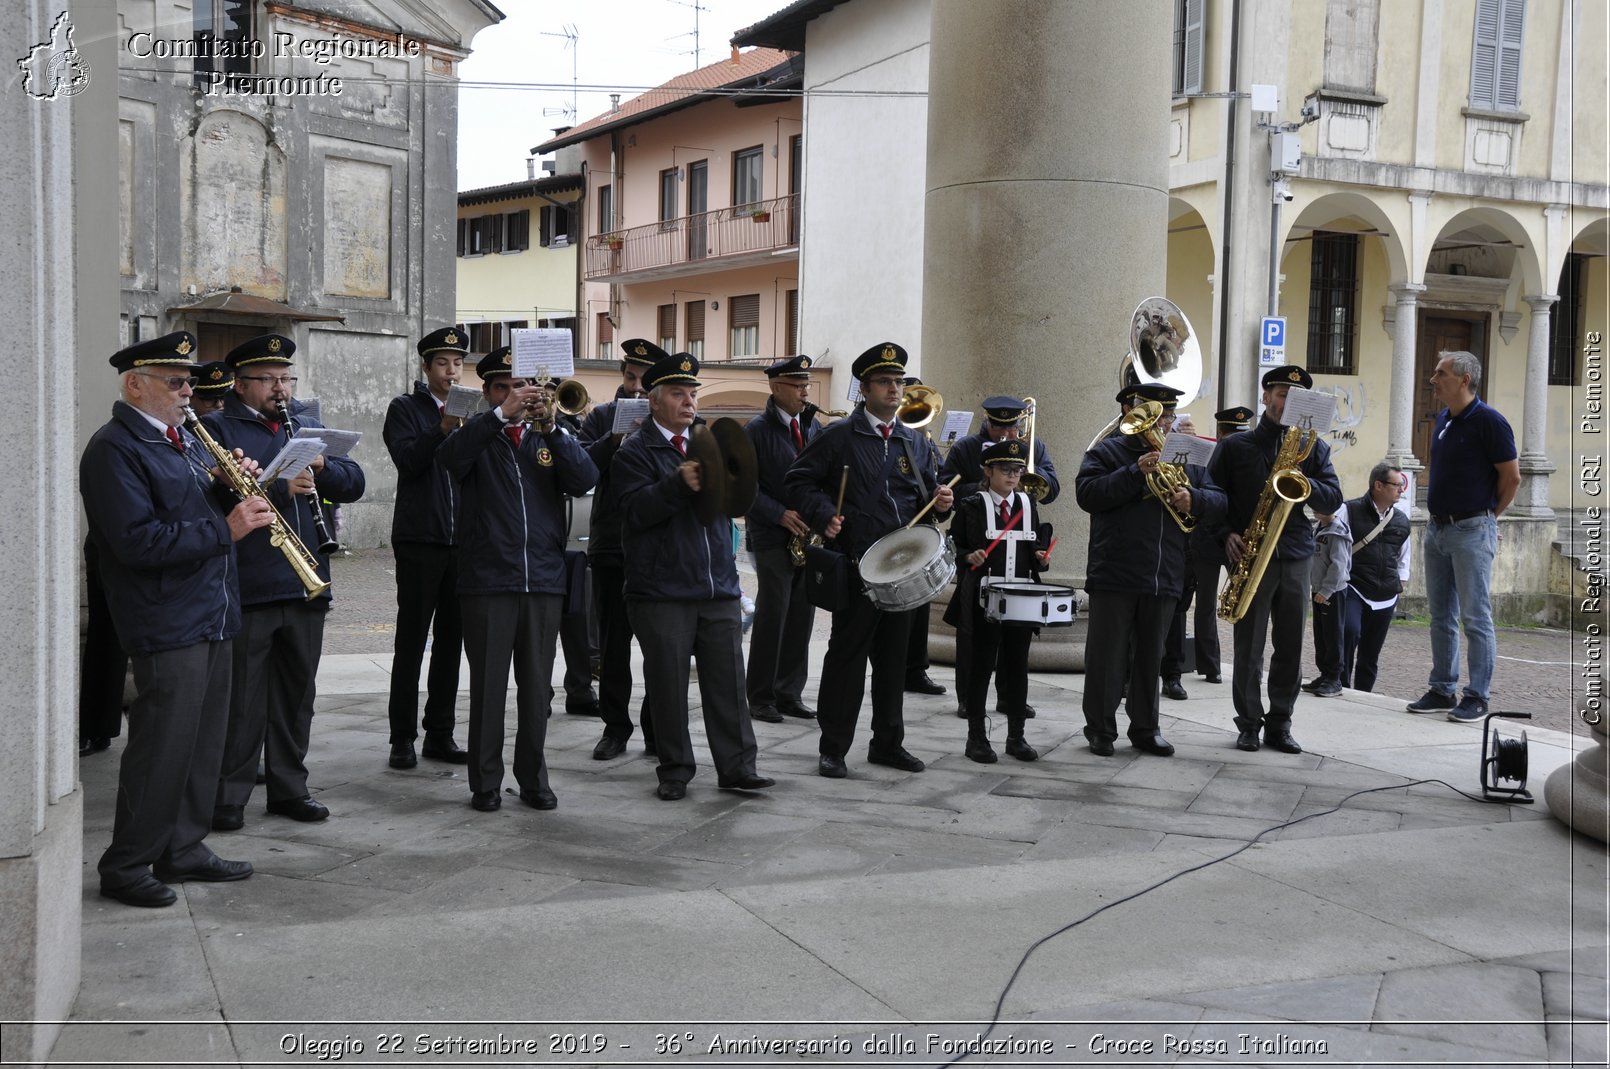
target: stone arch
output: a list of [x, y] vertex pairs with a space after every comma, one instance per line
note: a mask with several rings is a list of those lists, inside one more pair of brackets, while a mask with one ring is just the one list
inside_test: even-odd
[[[1402, 218], [1395, 218], [1381, 201], [1360, 193], [1342, 191], [1323, 193], [1304, 205], [1283, 228], [1279, 239], [1285, 244], [1281, 256], [1282, 272], [1294, 245], [1314, 229], [1324, 229], [1328, 224], [1339, 230], [1353, 230], [1380, 239], [1387, 266], [1387, 285], [1397, 285], [1410, 281], [1409, 259], [1404, 238], [1409, 223], [1406, 207]], [[1305, 187], [1297, 186], [1299, 195]]]
[[[1541, 228], [1532, 231], [1506, 207], [1478, 206], [1457, 211], [1440, 225], [1432, 241], [1424, 266], [1426, 273], [1466, 274], [1492, 278], [1519, 278], [1522, 296], [1552, 292], [1553, 281], [1544, 282], [1539, 250], [1542, 242]], [[1437, 269], [1462, 267], [1464, 272]]]
[[1216, 292], [1212, 280], [1218, 271], [1220, 248], [1217, 229], [1209, 217], [1213, 214], [1210, 205], [1204, 207], [1183, 196], [1172, 196], [1169, 203], [1166, 287], [1163, 294], [1180, 307], [1189, 321], [1202, 353], [1203, 371], [1200, 397], [1216, 397], [1220, 364], [1217, 358], [1217, 317]]
[[288, 252], [288, 169], [286, 157], [266, 125], [247, 112], [218, 106], [199, 119], [181, 155], [181, 288], [200, 294], [238, 286], [247, 293], [283, 301], [287, 296]]

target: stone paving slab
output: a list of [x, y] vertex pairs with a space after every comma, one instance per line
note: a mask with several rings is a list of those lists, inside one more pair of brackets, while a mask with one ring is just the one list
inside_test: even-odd
[[1538, 974], [1534, 970], [1483, 963], [1466, 963], [1429, 968], [1400, 970], [1386, 974], [1382, 980], [1375, 1029], [1380, 1031], [1477, 1047], [1525, 1060], [1546, 1058], [1546, 1039], [1532, 1030], [1515, 1029], [1509, 1022], [1542, 1020], [1545, 1011]]

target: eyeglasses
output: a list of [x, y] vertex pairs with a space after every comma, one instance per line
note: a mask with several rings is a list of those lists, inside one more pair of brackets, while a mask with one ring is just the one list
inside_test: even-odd
[[200, 381], [198, 377], [192, 376], [163, 376], [140, 372], [142, 377], [163, 383], [169, 391], [177, 392], [186, 386], [194, 388]]
[[294, 387], [298, 381], [297, 377], [291, 376], [251, 376], [237, 375], [237, 381], [244, 381], [268, 383], [277, 386]]

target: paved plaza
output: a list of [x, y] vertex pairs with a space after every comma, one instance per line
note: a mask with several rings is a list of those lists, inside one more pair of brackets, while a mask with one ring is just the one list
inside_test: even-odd
[[[1367, 695], [1300, 702], [1294, 727], [1305, 754], [1236, 751], [1227, 687], [1194, 683], [1191, 702], [1163, 704], [1176, 757], [1090, 755], [1079, 733], [1081, 675], [1034, 675], [1028, 736], [1043, 759], [983, 766], [965, 760], [952, 697], [907, 697], [907, 745], [929, 768], [913, 775], [864, 763], [865, 718], [846, 781], [819, 778], [813, 724], [756, 724], [761, 772], [779, 779], [775, 790], [751, 795], [718, 791], [706, 762], [682, 803], [660, 803], [638, 738], [613, 762], [591, 761], [598, 721], [556, 713], [547, 746], [559, 810], [537, 813], [509, 794], [500, 813], [474, 813], [461, 766], [387, 767], [387, 638], [368, 653], [328, 653], [321, 672], [309, 781], [334, 816], [314, 826], [264, 814], [260, 787], [242, 831], [208, 839], [223, 856], [251, 860], [258, 873], [244, 883], [182, 885], [177, 907], [141, 912], [98, 897], [94, 861], [108, 840], [120, 744], [85, 761], [84, 976], [74, 1015], [54, 1050], [56, 1064], [393, 1064], [795, 1064], [938, 1065], [978, 1044], [1004, 987], [1033, 943], [1104, 906], [1113, 907], [1041, 944], [1016, 976], [979, 1064], [1604, 1065], [1606, 1058], [1606, 852], [1547, 816], [1541, 783], [1587, 739], [1529, 726], [1533, 805], [1481, 804], [1427, 778], [1478, 794], [1479, 729], [1404, 713], [1400, 700]], [[1336, 811], [1251, 840], [1274, 825], [1325, 811], [1365, 788]]]

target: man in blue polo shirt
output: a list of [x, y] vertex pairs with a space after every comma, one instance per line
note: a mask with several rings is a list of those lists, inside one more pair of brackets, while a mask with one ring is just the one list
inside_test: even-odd
[[[1479, 721], [1487, 714], [1496, 642], [1490, 607], [1489, 584], [1499, 536], [1496, 521], [1514, 499], [1520, 479], [1513, 431], [1504, 416], [1478, 398], [1482, 366], [1473, 354], [1461, 351], [1442, 354], [1430, 381], [1436, 401], [1444, 406], [1437, 418], [1430, 448], [1427, 508], [1430, 515], [1422, 546], [1431, 623], [1432, 666], [1427, 694], [1406, 707], [1410, 713], [1444, 712], [1451, 721]], [[1469, 678], [1461, 699], [1454, 699], [1459, 677], [1459, 628], [1462, 623], [1468, 645]]]

